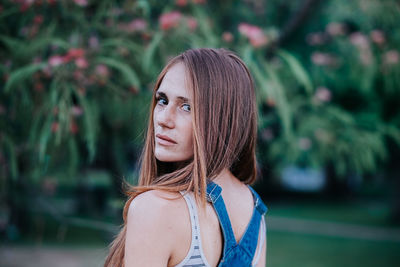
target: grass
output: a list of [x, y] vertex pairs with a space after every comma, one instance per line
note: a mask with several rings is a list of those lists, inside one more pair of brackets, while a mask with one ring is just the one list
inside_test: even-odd
[[[268, 240], [267, 267], [338, 267], [351, 267], [374, 267], [379, 266], [390, 267], [399, 266], [400, 258], [400, 243], [388, 241], [380, 241], [362, 240], [351, 238], [334, 237], [299, 233], [293, 233], [269, 230], [267, 236]], [[354, 224], [362, 226], [365, 226], [394, 228], [389, 219], [390, 209], [389, 202], [382, 200], [370, 200], [344, 201], [326, 201], [306, 200], [289, 202], [269, 203], [269, 210], [266, 216], [278, 216], [290, 218], [308, 219], [322, 221]], [[398, 225], [395, 229], [399, 229]]]
[[287, 202], [279, 203], [272, 203], [268, 205], [269, 208], [268, 215], [280, 216], [284, 217], [308, 219], [335, 222], [358, 224], [370, 226], [391, 226], [391, 223], [389, 219], [390, 213], [390, 207], [386, 202], [378, 201], [342, 201], [338, 202], [324, 201], [317, 200], [313, 201], [296, 201], [295, 204]]
[[111, 239], [112, 234], [94, 229], [72, 225], [64, 225], [59, 221], [48, 215], [42, 215], [34, 218], [33, 222], [30, 226], [29, 233], [23, 236], [17, 241], [12, 242], [12, 244], [19, 245], [41, 245], [64, 246], [106, 246]]
[[355, 267], [359, 266], [366, 267], [393, 267], [398, 266], [400, 259], [400, 244], [396, 243], [386, 242], [368, 241], [340, 238], [319, 236], [269, 231], [268, 234], [267, 267], [338, 267], [336, 266], [344, 267]]

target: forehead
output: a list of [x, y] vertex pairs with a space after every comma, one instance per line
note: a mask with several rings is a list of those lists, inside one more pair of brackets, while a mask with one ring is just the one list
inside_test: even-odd
[[179, 62], [171, 67], [167, 72], [164, 77], [157, 91], [162, 92], [166, 94], [170, 97], [177, 97], [182, 96], [180, 97], [190, 98], [191, 93], [187, 85], [187, 77], [185, 67], [183, 63]]

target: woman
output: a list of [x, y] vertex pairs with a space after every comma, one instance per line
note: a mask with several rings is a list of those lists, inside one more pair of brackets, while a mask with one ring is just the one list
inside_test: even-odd
[[171, 60], [162, 71], [156, 83], [145, 145], [142, 156], [139, 185], [130, 189], [129, 198], [124, 209], [124, 225], [120, 233], [111, 246], [104, 266], [265, 266], [266, 246], [264, 214], [267, 210], [260, 198], [249, 185], [256, 181], [256, 168], [255, 149], [257, 125], [254, 85], [250, 74], [242, 60], [230, 51], [222, 49], [196, 49], [187, 51]]

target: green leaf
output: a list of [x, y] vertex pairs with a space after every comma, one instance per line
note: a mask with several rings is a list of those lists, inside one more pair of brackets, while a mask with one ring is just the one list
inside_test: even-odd
[[50, 114], [47, 118], [43, 127], [42, 128], [39, 138], [39, 160], [42, 164], [44, 162], [45, 158], [48, 141], [51, 135], [51, 125], [53, 120], [53, 116], [51, 112]]
[[7, 93], [14, 87], [19, 84], [20, 84], [30, 77], [37, 71], [42, 69], [46, 67], [48, 65], [45, 63], [42, 63], [38, 64], [31, 64], [18, 69], [14, 71], [10, 74], [9, 79], [8, 79], [3, 92]]
[[285, 61], [286, 61], [288, 65], [292, 71], [293, 74], [299, 82], [299, 83], [303, 85], [306, 91], [309, 95], [312, 95], [313, 87], [310, 76], [308, 74], [298, 59], [288, 52], [284, 51], [285, 50], [280, 50], [278, 53], [281, 58]]
[[89, 103], [91, 102], [86, 101], [85, 97], [75, 91], [75, 95], [78, 97], [80, 104], [83, 108], [84, 112], [83, 115], [85, 134], [84, 136], [89, 154], [89, 162], [92, 162], [94, 160], [96, 152], [97, 135], [97, 125], [99, 125], [98, 118], [97, 106], [94, 104]]
[[279, 115], [282, 121], [285, 136], [288, 140], [293, 137], [292, 130], [292, 112], [285, 93], [284, 86], [275, 70], [266, 62], [263, 62], [264, 69], [270, 78], [271, 82], [271, 91], [273, 95], [273, 98], [276, 103]]
[[150, 19], [151, 7], [150, 3], [146, 0], [139, 0], [136, 2], [136, 6], [137, 8], [142, 10], [143, 11], [143, 15], [147, 18]]
[[135, 86], [135, 88], [140, 89], [140, 80], [138, 76], [134, 70], [128, 65], [112, 58], [102, 57], [100, 57], [96, 59], [96, 63], [101, 63], [109, 66], [110, 67], [114, 68], [119, 71], [120, 71], [122, 75], [123, 75], [130, 86]]
[[[14, 57], [19, 59], [26, 60], [26, 58], [32, 58], [38, 54], [42, 50], [44, 51], [48, 46], [52, 45], [56, 45], [66, 50], [70, 47], [69, 43], [59, 38], [50, 37], [44, 36], [32, 40], [28, 42], [2, 35], [0, 35], [0, 41], [2, 41]], [[53, 31], [54, 25], [53, 23], [48, 30], [49, 32]]]
[[5, 10], [2, 10], [1, 14], [0, 12], [0, 20], [3, 19], [8, 16], [20, 13], [20, 11], [18, 7], [16, 5], [15, 7], [9, 8]]
[[113, 38], [109, 38], [111, 39], [107, 39], [100, 43], [103, 48], [112, 47], [112, 48], [117, 47], [125, 47], [129, 49], [130, 49], [133, 54], [142, 54], [144, 49], [143, 48], [142, 46], [131, 41], [121, 39]]
[[18, 176], [17, 157], [16, 158], [15, 146], [12, 140], [5, 134], [3, 134], [2, 138], [4, 143], [5, 151], [8, 151], [9, 167], [10, 165], [11, 178], [14, 180], [16, 180]]
[[202, 34], [207, 41], [207, 46], [210, 47], [217, 47], [218, 45], [218, 39], [216, 35], [208, 22], [209, 22], [209, 17], [202, 8], [198, 7], [199, 6], [194, 6], [193, 8], [193, 12], [195, 15], [199, 24], [199, 29]]
[[78, 168], [80, 155], [79, 154], [78, 146], [76, 141], [74, 137], [73, 137], [68, 140], [69, 159], [69, 161], [68, 172], [70, 176], [73, 176], [75, 172]]
[[42, 107], [38, 112], [36, 115], [35, 113], [32, 119], [32, 125], [29, 132], [29, 139], [28, 137], [29, 143], [32, 147], [33, 146], [36, 144], [36, 140], [39, 129], [39, 125], [43, 118], [44, 109]]
[[144, 53], [143, 58], [143, 63], [142, 61], [144, 71], [147, 73], [149, 73], [152, 65], [156, 50], [160, 43], [163, 38], [163, 33], [161, 32], [157, 32], [153, 37], [152, 41], [151, 42], [148, 46]]

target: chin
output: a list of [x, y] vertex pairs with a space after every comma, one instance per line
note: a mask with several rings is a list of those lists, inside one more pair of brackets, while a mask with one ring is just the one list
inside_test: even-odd
[[155, 156], [158, 161], [165, 162], [178, 162], [188, 160], [185, 158], [177, 157], [162, 155], [155, 155]]
[[169, 153], [157, 152], [157, 149], [155, 152], [155, 158], [160, 161], [163, 162], [181, 162], [186, 161], [192, 158], [193, 155], [186, 155], [174, 153]]
[[156, 156], [156, 159], [161, 162], [175, 162], [177, 161], [173, 158], [160, 156]]

